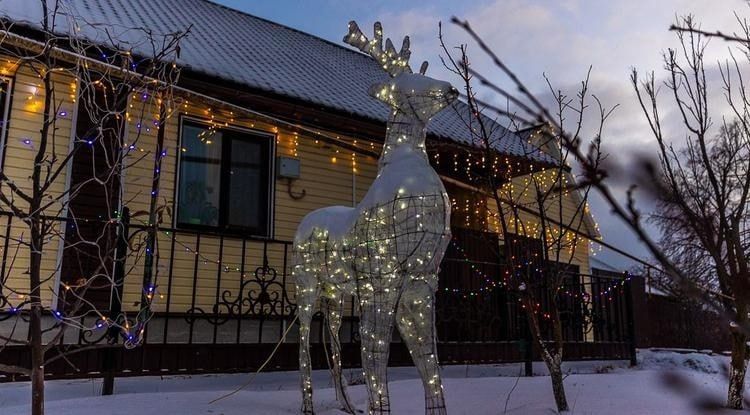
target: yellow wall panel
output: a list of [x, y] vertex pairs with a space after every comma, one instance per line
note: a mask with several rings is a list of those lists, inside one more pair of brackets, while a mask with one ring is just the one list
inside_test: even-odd
[[[276, 136], [276, 154], [297, 157], [301, 162], [301, 178], [292, 182], [292, 193], [307, 192], [304, 198], [296, 200], [289, 195], [286, 179], [275, 180], [273, 236], [276, 240], [291, 241], [299, 221], [313, 209], [334, 205], [352, 206], [364, 196], [377, 173], [377, 158], [361, 152], [352, 157], [352, 151], [304, 132], [295, 132], [282, 125], [274, 125], [250, 114], [241, 115], [233, 113], [234, 108], [209, 107], [208, 103], [183, 101], [173, 112], [163, 127], [166, 155], [162, 159], [157, 206], [167, 207], [161, 225], [166, 229], [173, 227], [173, 219], [180, 123], [184, 116], [268, 132]], [[241, 236], [200, 235], [200, 245], [194, 232], [178, 231], [176, 235], [160, 230], [157, 243], [158, 262], [153, 269], [153, 282], [157, 287], [154, 311], [186, 312], [193, 306], [210, 313], [213, 306], [226, 290], [231, 291], [230, 301], [234, 301], [244, 280], [251, 278], [264, 261], [264, 242], [246, 239], [243, 256]], [[158, 115], [158, 103], [135, 94], [129, 97], [125, 143], [133, 146], [126, 156], [121, 198], [134, 216], [131, 220], [134, 227], [147, 225], [151, 194], [159, 129], [152, 122]], [[15, 79], [12, 110], [3, 171], [23, 188], [28, 187], [29, 166], [35, 151], [22, 140], [38, 138], [42, 117], [39, 101], [43, 99], [38, 80], [30, 70], [20, 67]], [[55, 95], [65, 116], [60, 118], [57, 124], [55, 146], [49, 150], [61, 156], [68, 152], [75, 106], [75, 80], [61, 76], [55, 80]], [[123, 307], [131, 312], [138, 309], [143, 287], [145, 244], [132, 242], [137, 249], [128, 257], [123, 299]], [[268, 289], [274, 296], [284, 283], [291, 296], [294, 289], [288, 269], [284, 269], [285, 248], [287, 265], [291, 262], [291, 246], [278, 243], [268, 243], [265, 258], [278, 275]], [[48, 243], [49, 254], [44, 255], [43, 269], [48, 277], [44, 292], [46, 301], [52, 301], [58, 265], [58, 237]], [[28, 250], [21, 250], [8, 274], [6, 289], [24, 291], [24, 273], [28, 267]], [[581, 240], [573, 261], [588, 273], [588, 241]], [[21, 222], [14, 219], [10, 239], [28, 237]], [[52, 194], [65, 191], [65, 172], [51, 187]], [[499, 232], [496, 220], [487, 218], [486, 230]], [[573, 201], [566, 199], [564, 215], [573, 215]], [[361, 141], [357, 146], [367, 151], [378, 151], [377, 147]], [[0, 236], [6, 232], [6, 220], [0, 217]], [[534, 215], [524, 215], [522, 220], [534, 222]], [[244, 294], [251, 289], [258, 291], [260, 287], [247, 285]], [[174, 238], [174, 254], [170, 252]], [[465, 214], [458, 210], [455, 215]]]

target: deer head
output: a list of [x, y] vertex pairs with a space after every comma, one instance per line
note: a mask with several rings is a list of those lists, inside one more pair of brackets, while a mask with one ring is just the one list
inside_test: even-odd
[[455, 100], [458, 96], [458, 92], [449, 82], [437, 80], [426, 76], [427, 62], [423, 62], [418, 74], [413, 74], [408, 62], [411, 53], [409, 49], [409, 36], [404, 38], [400, 52], [397, 52], [390, 39], [386, 39], [384, 50], [383, 47], [383, 31], [380, 22], [374, 23], [374, 36], [372, 40], [368, 40], [355, 22], [351, 21], [348, 26], [349, 32], [345, 37], [344, 42], [355, 47], [374, 58], [391, 77], [389, 81], [373, 84], [369, 90], [370, 95], [390, 106], [395, 111], [415, 119], [424, 124], [432, 117]]

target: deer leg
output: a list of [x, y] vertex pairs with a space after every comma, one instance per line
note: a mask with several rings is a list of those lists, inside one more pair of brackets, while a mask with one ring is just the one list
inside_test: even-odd
[[332, 364], [330, 368], [333, 382], [335, 387], [337, 400], [342, 406], [344, 411], [351, 414], [356, 413], [346, 391], [346, 383], [343, 377], [342, 370], [341, 347], [339, 334], [342, 320], [344, 295], [337, 295], [335, 299], [327, 299], [326, 304], [326, 315], [327, 325], [331, 342], [331, 356]]
[[319, 290], [314, 278], [298, 278], [297, 287], [297, 291], [298, 317], [300, 326], [299, 331], [299, 361], [301, 377], [302, 399], [302, 406], [301, 410], [303, 414], [313, 414], [312, 384], [311, 375], [310, 346], [310, 328], [315, 307], [315, 303], [319, 295]]
[[434, 316], [435, 312], [434, 303], [434, 290], [426, 282], [417, 280], [406, 283], [399, 301], [396, 318], [399, 331], [409, 350], [411, 356], [423, 382], [425, 393], [425, 413], [429, 415], [446, 415], [446, 410], [437, 356]]
[[397, 297], [392, 290], [388, 292], [376, 292], [368, 296], [368, 298], [360, 301], [360, 334], [362, 346], [361, 352], [364, 375], [368, 387], [369, 399], [369, 414], [390, 414], [390, 406], [387, 381], [387, 368], [394, 318], [394, 313]]

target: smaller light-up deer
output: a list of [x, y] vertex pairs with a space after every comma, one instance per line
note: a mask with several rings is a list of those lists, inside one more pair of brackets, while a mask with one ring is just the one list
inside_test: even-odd
[[374, 39], [368, 40], [354, 22], [350, 22], [345, 42], [372, 56], [392, 78], [370, 87], [370, 94], [388, 105], [391, 109], [377, 176], [363, 200], [354, 208], [337, 206], [320, 209], [310, 213], [301, 222], [294, 239], [293, 272], [297, 288], [298, 313], [300, 324], [300, 363], [303, 397], [302, 412], [313, 413], [309, 339], [311, 322], [317, 300], [324, 298], [324, 311], [332, 345], [332, 371], [337, 398], [347, 412], [353, 413], [354, 409], [347, 395], [341, 372], [341, 354], [339, 338], [343, 301], [346, 296], [357, 296], [359, 309], [362, 364], [369, 394], [369, 414], [391, 413], [386, 372], [394, 320], [424, 383], [427, 414], [445, 414], [445, 406], [436, 351], [434, 295], [438, 284], [438, 269], [450, 239], [450, 201], [440, 178], [430, 165], [425, 148], [425, 128], [428, 121], [457, 98], [459, 92], [448, 83], [424, 76], [427, 66], [424, 62], [418, 74], [413, 74], [409, 66], [409, 39], [405, 38], [400, 53], [396, 51], [389, 39], [382, 48], [382, 26], [376, 22]]

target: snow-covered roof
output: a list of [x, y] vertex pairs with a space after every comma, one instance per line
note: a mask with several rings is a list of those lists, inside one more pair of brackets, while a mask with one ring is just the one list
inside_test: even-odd
[[[190, 35], [181, 42], [180, 64], [194, 71], [262, 90], [382, 122], [387, 120], [388, 108], [367, 94], [368, 89], [373, 83], [385, 80], [388, 76], [372, 58], [359, 52], [300, 31], [205, 0], [64, 0], [61, 11], [68, 17], [57, 21], [57, 29], [62, 35], [69, 33], [70, 20], [74, 18], [81, 28], [80, 34], [95, 42], [105, 42], [105, 29], [124, 46], [141, 55], [148, 55], [150, 51], [141, 44], [142, 31], [133, 28], [147, 28], [159, 33], [183, 31], [190, 26]], [[463, 144], [472, 145], [472, 134], [459, 114], [468, 114], [468, 106], [462, 102], [456, 102], [453, 110], [447, 109], [436, 116], [428, 126], [428, 134]], [[37, 29], [41, 27], [42, 7], [37, 0], [0, 0], [0, 16], [21, 25]], [[548, 162], [555, 161], [519, 137], [499, 127], [496, 148], [503, 153]], [[51, 6], [54, 0], [47, 0]]]
[[599, 257], [594, 256], [590, 256], [589, 260], [592, 268], [592, 271], [596, 269], [601, 270], [607, 272], [613, 272], [618, 273], [622, 272], [622, 269], [619, 269], [606, 262]]

